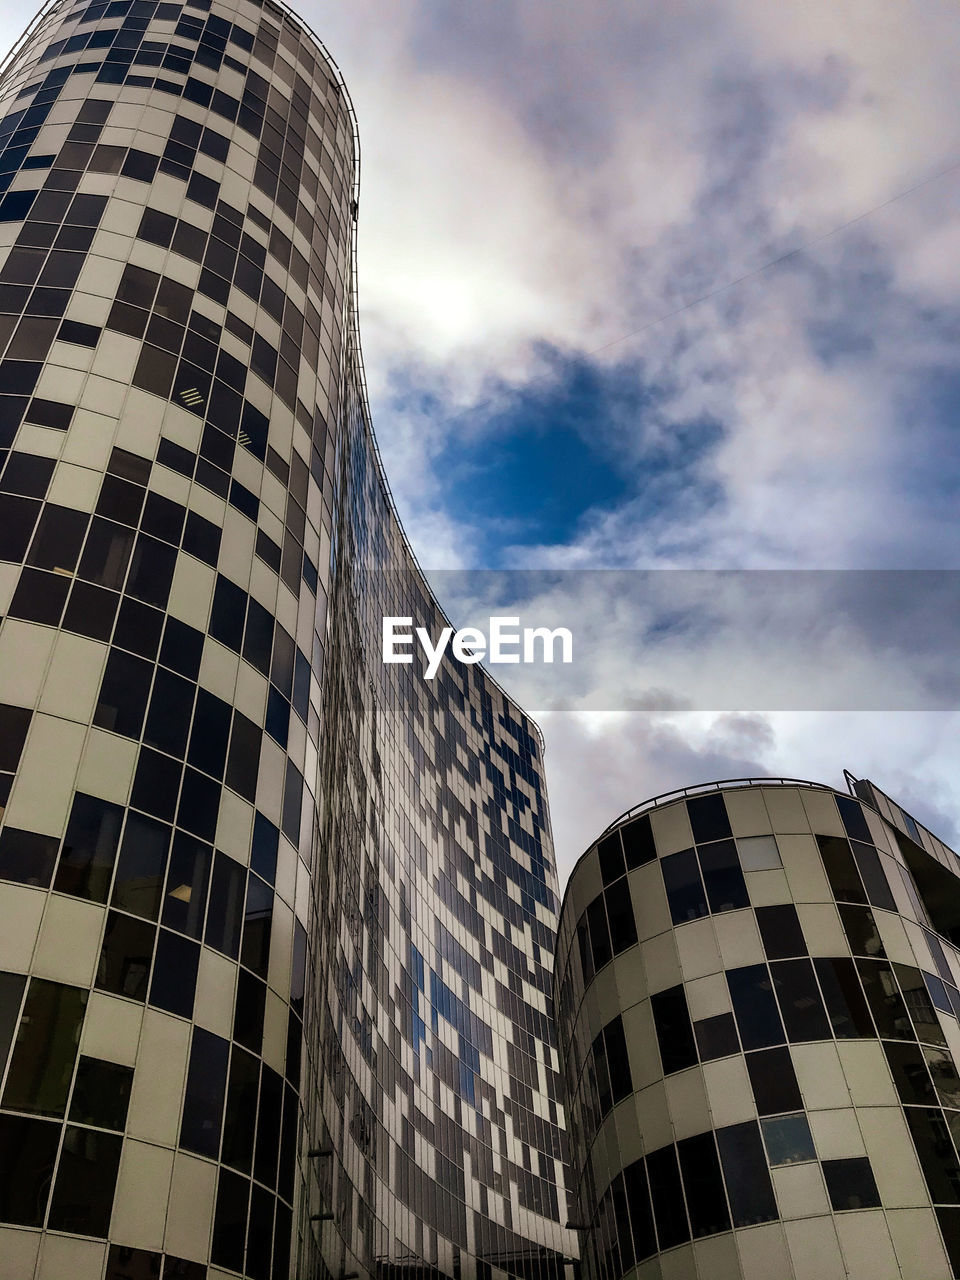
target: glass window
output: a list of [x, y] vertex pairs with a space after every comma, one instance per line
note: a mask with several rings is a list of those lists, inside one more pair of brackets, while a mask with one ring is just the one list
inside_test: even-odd
[[751, 1121], [722, 1128], [717, 1131], [717, 1142], [735, 1227], [744, 1227], [778, 1219], [779, 1215], [757, 1122]]
[[263, 1064], [254, 1169], [254, 1177], [272, 1188], [276, 1186], [276, 1175], [281, 1124], [282, 1078], [268, 1066]]
[[759, 1115], [764, 1116], [801, 1110], [803, 1103], [788, 1049], [781, 1047], [746, 1054], [747, 1067]]
[[599, 866], [603, 885], [609, 885], [626, 874], [626, 869], [619, 831], [615, 831], [599, 842], [597, 849]]
[[942, 1111], [938, 1108], [925, 1108], [910, 1106], [903, 1109], [912, 1135], [919, 1160], [933, 1203], [950, 1204], [960, 1204], [960, 1164]]
[[216, 778], [222, 778], [225, 765], [230, 723], [230, 705], [203, 689], [198, 689], [188, 759], [191, 765]]
[[765, 1119], [760, 1123], [770, 1165], [779, 1166], [816, 1160], [816, 1154], [806, 1115], [801, 1112], [793, 1115], [784, 1115]]
[[915, 1035], [911, 1021], [898, 988], [895, 976], [888, 962], [884, 960], [859, 959], [855, 961], [879, 1035], [883, 1038], [914, 1040]]
[[698, 854], [705, 887], [711, 911], [720, 912], [737, 909], [749, 906], [749, 900], [735, 845], [732, 840], [721, 840], [705, 846], [698, 846]]
[[263, 1027], [266, 991], [265, 983], [241, 967], [238, 974], [233, 1035], [234, 1040], [258, 1055], [262, 1049]]
[[652, 1152], [646, 1159], [660, 1251], [686, 1241], [690, 1238], [675, 1147], [671, 1145]]
[[49, 573], [28, 568], [23, 569], [9, 609], [9, 616], [52, 626], [59, 625], [70, 584], [69, 579]]
[[832, 1207], [835, 1211], [852, 1210], [879, 1207], [880, 1199], [869, 1160], [865, 1157], [852, 1158], [823, 1161], [823, 1170]]
[[636, 868], [656, 860], [657, 853], [649, 814], [644, 814], [619, 829], [628, 870]]
[[852, 838], [851, 847], [871, 904], [879, 908], [896, 911], [897, 907], [884, 871], [880, 856], [875, 846]]
[[168, 870], [162, 914], [162, 924], [196, 939], [201, 938], [205, 913], [213, 850], [210, 846], [178, 832], [175, 837]]
[[785, 1037], [767, 966], [760, 964], [727, 971], [726, 978], [733, 1005], [740, 1036], [744, 1049], [752, 1049], [784, 1043]]
[[93, 1236], [106, 1237], [109, 1228], [122, 1144], [122, 1136], [68, 1125], [65, 1132], [51, 1204], [48, 1225], [50, 1229]]
[[947, 1050], [924, 1046], [923, 1053], [940, 1103], [945, 1107], [953, 1109], [960, 1109], [960, 1079], [952, 1056]]
[[693, 1022], [693, 1027], [700, 1059], [704, 1062], [732, 1055], [739, 1052], [740, 1047], [733, 1015], [729, 1012]]
[[154, 943], [155, 926], [148, 922], [131, 918], [111, 910], [107, 920], [95, 984], [100, 989], [141, 1001], [145, 1001]]
[[784, 904], [756, 908], [756, 916], [766, 956], [770, 960], [807, 955], [807, 949], [796, 908], [793, 904]]
[[260, 976], [266, 978], [268, 969], [273, 908], [273, 890], [255, 874], [249, 874], [248, 881], [241, 950], [241, 962]]
[[2, 1079], [8, 1055], [19, 1019], [20, 1011], [26, 980], [23, 976], [0, 971], [0, 1079]]
[[713, 1132], [709, 1132], [681, 1140], [677, 1145], [692, 1232], [695, 1238], [718, 1233], [730, 1229], [730, 1221]]
[[176, 810], [182, 770], [181, 763], [144, 746], [140, 754], [132, 791], [131, 805], [167, 821], [172, 821]]
[[[45, 888], [49, 887], [58, 850], [58, 839], [15, 828], [4, 826], [0, 832], [0, 879]], [[0, 797], [0, 818], [2, 816], [5, 797]]]
[[937, 1101], [924, 1056], [918, 1044], [890, 1041], [882, 1041], [883, 1047], [897, 1091], [901, 1101], [914, 1104], [933, 1104]]
[[848, 836], [852, 839], [870, 842], [871, 838], [869, 827], [861, 805], [854, 797], [836, 795], [835, 798], [844, 828]]
[[885, 953], [873, 913], [869, 907], [842, 903], [837, 906], [844, 931], [853, 954], [859, 956], [867, 956], [884, 957]]
[[874, 1032], [873, 1024], [856, 971], [853, 961], [847, 958], [830, 958], [818, 957], [813, 961], [834, 1035], [838, 1038], [855, 1038], [872, 1037]]
[[200, 952], [199, 944], [162, 928], [159, 933], [149, 997], [149, 1004], [186, 1018], [192, 1018], [195, 998]]
[[243, 1268], [244, 1243], [246, 1236], [248, 1203], [250, 1184], [248, 1180], [225, 1169], [220, 1172], [211, 1253], [211, 1261], [216, 1265], [240, 1272]]
[[33, 713], [29, 709], [5, 705], [0, 705], [0, 770], [13, 773], [17, 769]]
[[187, 1150], [216, 1159], [219, 1153], [229, 1045], [227, 1041], [199, 1027], [194, 1027], [187, 1079], [180, 1139], [180, 1145]]
[[238, 956], [243, 916], [245, 877], [244, 868], [224, 854], [217, 852], [210, 894], [205, 937], [206, 944], [234, 958]]
[[120, 590], [123, 585], [133, 545], [133, 530], [100, 517], [95, 517], [92, 521], [78, 571], [81, 578], [111, 589]]
[[604, 895], [607, 910], [613, 954], [617, 955], [638, 942], [630, 888], [628, 882], [624, 882], [614, 887], [605, 890]]
[[88, 992], [61, 984], [34, 978], [30, 983], [3, 1093], [3, 1107], [48, 1116], [63, 1116], [77, 1055]]
[[586, 915], [592, 949], [594, 969], [598, 970], [608, 963], [612, 957], [612, 951], [603, 896], [601, 893], [587, 908]]
[[635, 1254], [639, 1262], [658, 1251], [654, 1231], [652, 1209], [645, 1168], [645, 1160], [639, 1159], [628, 1166], [624, 1172], [624, 1183], [631, 1221]]
[[682, 984], [651, 996], [651, 1005], [664, 1073], [670, 1074], [695, 1064], [697, 1060], [696, 1047], [683, 987]]
[[178, 824], [202, 839], [212, 842], [215, 838], [221, 797], [221, 788], [219, 784], [191, 767], [187, 767], [184, 774], [177, 819]]
[[124, 1131], [133, 1077], [133, 1068], [98, 1059], [80, 1056], [68, 1119], [76, 1123]]
[[150, 920], [158, 919], [171, 835], [169, 826], [131, 811], [127, 818], [118, 860], [111, 905]]
[[134, 1249], [119, 1245], [111, 1245], [108, 1258], [105, 1280], [159, 1280], [163, 1260], [161, 1254]]
[[771, 962], [770, 969], [788, 1039], [791, 1043], [830, 1039], [831, 1033], [810, 958]]
[[146, 659], [152, 664], [156, 657], [163, 623], [163, 612], [125, 596], [120, 609], [114, 639], [114, 645], [131, 651]]
[[72, 573], [76, 566], [89, 518], [85, 512], [47, 504], [38, 525], [27, 562], [38, 568], [64, 573]]
[[232, 1053], [224, 1123], [222, 1162], [241, 1172], [250, 1174], [252, 1167], [260, 1072], [260, 1063], [256, 1057], [235, 1045]]
[[663, 858], [660, 863], [673, 923], [678, 924], [707, 915], [708, 907], [695, 851], [690, 849]]
[[102, 903], [106, 902], [116, 854], [124, 811], [121, 807], [82, 793], [76, 793], [60, 857], [54, 888], [59, 891]]
[[271, 885], [275, 882], [279, 836], [279, 830], [262, 813], [256, 811], [254, 820], [250, 867]]
[[619, 1015], [604, 1027], [603, 1037], [613, 1103], [618, 1103], [633, 1092], [632, 1079], [628, 1053], [623, 1028], [622, 1019]]
[[720, 791], [688, 799], [686, 804], [695, 843], [700, 844], [731, 837], [732, 833], [728, 818], [723, 795]]
[[17, 1225], [39, 1227], [43, 1225], [50, 1188], [50, 1181], [60, 1137], [61, 1125], [52, 1122], [10, 1115], [0, 1115], [0, 1221]]
[[150, 703], [150, 709], [144, 732], [144, 742], [171, 755], [183, 757], [185, 753], [196, 689], [193, 683], [170, 671], [160, 668], [157, 672]]
[[[261, 729], [238, 710], [233, 711], [233, 731], [231, 739], [225, 779], [226, 784], [251, 803], [255, 801], [261, 749]], [[292, 767], [288, 761], [287, 784], [284, 800], [284, 814], [285, 828], [294, 824], [294, 818], [288, 811], [288, 802], [300, 804], [296, 786], [291, 787], [291, 780], [294, 775], [302, 789], [302, 779], [296, 770], [290, 771]], [[299, 812], [296, 813], [296, 824], [299, 825]]]
[[893, 966], [917, 1037], [922, 1042], [946, 1047], [946, 1041], [935, 1009], [931, 1000], [922, 972], [916, 967], [894, 962]]
[[825, 870], [836, 900], [865, 904], [867, 900], [848, 840], [843, 837], [816, 835]]
[[937, 1207], [935, 1211], [940, 1229], [942, 1234], [950, 1262], [953, 1275], [960, 1273], [960, 1209], [948, 1207]]

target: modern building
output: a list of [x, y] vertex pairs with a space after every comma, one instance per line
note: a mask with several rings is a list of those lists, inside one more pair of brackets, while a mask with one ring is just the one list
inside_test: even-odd
[[763, 778], [725, 782], [659, 797], [621, 816], [581, 858], [568, 884], [561, 913], [556, 978], [558, 1037], [565, 1066], [575, 1225], [581, 1236], [584, 1280], [696, 1280], [942, 1280], [960, 1275], [960, 1025], [960, 882], [957, 855], [869, 782], [851, 782], [851, 795], [810, 783]]
[[380, 660], [381, 617], [406, 614], [433, 628], [442, 618], [399, 527], [371, 434], [356, 325], [354, 233], [359, 162], [353, 112], [340, 74], [320, 43], [289, 11], [267, 0], [56, 0], [39, 15], [0, 73], [0, 1269], [1, 1280], [225, 1280], [558, 1277], [577, 1243], [565, 1224], [563, 1115], [549, 1001], [558, 899], [537, 729], [478, 666], [445, 665], [436, 680]]

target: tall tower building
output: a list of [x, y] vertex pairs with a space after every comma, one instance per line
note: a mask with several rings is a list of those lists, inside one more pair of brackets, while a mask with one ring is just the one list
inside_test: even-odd
[[558, 1033], [566, 1073], [574, 1202], [586, 1280], [662, 1280], [943, 1280], [960, 1275], [960, 1025], [960, 884], [956, 854], [869, 782], [852, 782], [851, 795], [813, 784], [762, 778], [717, 784], [656, 798], [622, 816], [580, 860], [568, 884], [561, 913], [556, 978]]
[[353, 113], [337, 67], [301, 21], [270, 0], [58, 0], [43, 10], [0, 73], [0, 1279], [347, 1280], [351, 1277], [556, 1278], [575, 1244], [564, 1230], [564, 1134], [549, 1002], [557, 895], [538, 731], [480, 668], [445, 664], [435, 681], [380, 660], [381, 617], [400, 614], [433, 629], [443, 620], [398, 525], [370, 429], [356, 325], [354, 234], [358, 161]]

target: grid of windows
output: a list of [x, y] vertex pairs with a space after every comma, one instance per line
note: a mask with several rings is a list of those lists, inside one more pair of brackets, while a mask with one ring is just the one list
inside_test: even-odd
[[[722, 1280], [807, 1276], [812, 1248], [824, 1273], [858, 1274], [864, 1258], [856, 1215], [870, 1211], [870, 1274], [891, 1279], [922, 1272], [943, 1277], [960, 1275], [957, 1235], [960, 1194], [960, 1042], [956, 995], [960, 958], [950, 924], [960, 910], [957, 857], [867, 783], [854, 798], [815, 785], [759, 780], [651, 805], [604, 836], [574, 869], [561, 913], [555, 986], [571, 1148], [571, 1214], [579, 1230], [586, 1274], [612, 1279], [655, 1255], [673, 1251], [672, 1274], [692, 1274], [706, 1266]], [[906, 1210], [923, 1217], [923, 1235], [901, 1230]], [[699, 1242], [727, 1235], [732, 1243], [723, 1250]]]
[[[566, 1140], [550, 995], [557, 899], [537, 731], [479, 668], [446, 667], [434, 683], [377, 661], [381, 616], [412, 613], [426, 627], [441, 618], [389, 504], [368, 420], [353, 298], [356, 138], [340, 74], [298, 21], [268, 0], [54, 0], [0, 79], [0, 1254], [45, 1280], [63, 1238], [86, 1238], [72, 1257], [76, 1280], [239, 1274], [257, 1280], [372, 1274], [557, 1277], [575, 1243], [564, 1229]], [[614, 1030], [606, 1044], [612, 1089], [627, 1087]], [[615, 946], [631, 921], [612, 901], [608, 916]]]

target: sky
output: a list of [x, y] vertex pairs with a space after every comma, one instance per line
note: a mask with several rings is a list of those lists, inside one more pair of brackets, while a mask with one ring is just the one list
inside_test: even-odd
[[[396, 503], [420, 561], [453, 614], [460, 597], [443, 571], [505, 569], [528, 572], [529, 611], [545, 601], [543, 571], [551, 572], [550, 608], [609, 641], [585, 650], [576, 698], [527, 703], [543, 730], [560, 875], [620, 811], [662, 791], [726, 777], [775, 773], [843, 785], [843, 768], [872, 779], [948, 841], [960, 828], [959, 698], [950, 672], [957, 631], [931, 600], [914, 613], [871, 572], [960, 569], [958, 407], [960, 403], [960, 125], [955, 86], [960, 50], [960, 9], [945, 0], [715, 0], [709, 7], [684, 0], [483, 0], [302, 0], [300, 10], [343, 70], [358, 116], [362, 154], [358, 236], [360, 325], [374, 421]], [[670, 654], [660, 644], [672, 589], [691, 610], [687, 570], [746, 571], [710, 602], [711, 626], [688, 627]], [[793, 692], [777, 698], [721, 683], [754, 652]], [[828, 569], [847, 573], [855, 595], [870, 581], [870, 627], [850, 626]], [[655, 602], [637, 612], [614, 571], [660, 570]], [[899, 701], [888, 690], [919, 668], [940, 697]], [[628, 667], [649, 695], [617, 702], [609, 696]], [[689, 695], [690, 674], [705, 669], [715, 683]], [[11, 43], [16, 25], [2, 16], [0, 43]], [[781, 612], [772, 631], [766, 620], [771, 599]]]

